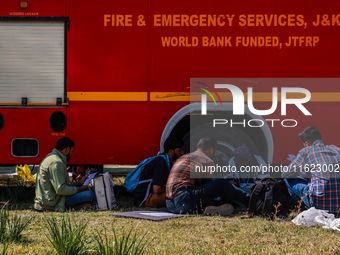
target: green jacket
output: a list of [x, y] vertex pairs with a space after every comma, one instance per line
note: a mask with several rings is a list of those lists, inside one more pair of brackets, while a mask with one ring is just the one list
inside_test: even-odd
[[62, 154], [55, 148], [51, 153], [46, 156], [41, 163], [39, 170], [37, 174], [35, 192], [34, 208], [38, 210], [46, 210], [61, 211], [65, 211], [65, 202], [66, 196], [72, 195], [80, 191], [79, 187], [69, 186], [69, 177], [66, 166], [66, 157]]

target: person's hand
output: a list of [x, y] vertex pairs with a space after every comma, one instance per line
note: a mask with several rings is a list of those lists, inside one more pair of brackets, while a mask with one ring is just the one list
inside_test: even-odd
[[81, 178], [80, 181], [83, 185], [87, 179], [87, 177], [85, 176]]
[[230, 180], [229, 182], [234, 185], [236, 186], [237, 184], [235, 180]]
[[89, 189], [88, 185], [82, 185], [80, 188], [81, 193], [83, 191], [89, 190]]
[[229, 181], [230, 183], [237, 187], [240, 187], [239, 182], [238, 184], [237, 180], [233, 179]]

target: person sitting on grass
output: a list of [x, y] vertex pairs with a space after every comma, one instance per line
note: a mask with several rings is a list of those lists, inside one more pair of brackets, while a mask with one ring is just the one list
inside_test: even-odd
[[[195, 213], [203, 211], [205, 207], [205, 214], [218, 214], [222, 216], [230, 215], [233, 211], [233, 206], [230, 204], [226, 204], [226, 202], [239, 202], [248, 207], [249, 201], [249, 196], [243, 191], [235, 186], [225, 179], [218, 179], [210, 182], [210, 179], [198, 178], [194, 178], [191, 174], [195, 172], [197, 168], [200, 168], [206, 166], [214, 166], [214, 162], [211, 158], [215, 153], [217, 144], [216, 140], [211, 137], [204, 137], [199, 140], [196, 151], [185, 155], [176, 161], [170, 173], [166, 186], [166, 205], [169, 211], [173, 213]], [[218, 197], [221, 197], [223, 204], [217, 207], [212, 206], [213, 200]]]
[[[312, 207], [328, 211], [335, 214], [339, 213], [340, 207], [340, 174], [335, 170], [339, 167], [340, 161], [340, 149], [333, 145], [325, 145], [322, 140], [320, 131], [315, 126], [309, 126], [298, 135], [298, 137], [302, 142], [305, 148], [301, 149], [289, 166], [287, 171], [283, 172], [282, 176], [285, 180], [289, 191], [293, 199], [297, 201], [302, 200], [304, 206], [308, 209]], [[302, 178], [307, 176], [311, 178]]]
[[[174, 136], [169, 136], [171, 137], [167, 138], [164, 144], [164, 152], [159, 155], [163, 155], [165, 157], [160, 156], [155, 157], [151, 162], [146, 165], [142, 172], [139, 180], [140, 182], [136, 188], [133, 192], [134, 198], [134, 202], [136, 206], [145, 207], [157, 208], [165, 206], [165, 187], [172, 164], [180, 157], [184, 154], [183, 149], [183, 142], [181, 139]], [[167, 159], [165, 161], [164, 157]]]
[[[234, 156], [229, 160], [229, 165], [235, 168], [237, 170], [234, 172], [232, 172], [225, 177], [227, 179], [236, 186], [241, 188], [244, 192], [250, 193], [250, 187], [254, 184], [256, 180], [270, 177], [269, 173], [264, 173], [262, 169], [267, 168], [267, 163], [258, 155], [254, 154], [248, 146], [242, 145], [236, 148], [234, 152]], [[250, 167], [250, 169], [257, 169], [251, 173], [244, 172], [240, 169], [246, 167]]]
[[94, 201], [94, 195], [92, 191], [88, 189], [88, 186], [83, 185], [80, 183], [72, 183], [77, 186], [72, 186], [70, 182], [66, 164], [70, 159], [72, 155], [74, 147], [74, 143], [69, 137], [64, 137], [57, 141], [55, 149], [42, 160], [37, 174], [35, 191], [34, 208], [39, 211], [49, 210], [50, 211], [65, 211], [65, 208], [75, 208], [84, 204], [88, 205]]

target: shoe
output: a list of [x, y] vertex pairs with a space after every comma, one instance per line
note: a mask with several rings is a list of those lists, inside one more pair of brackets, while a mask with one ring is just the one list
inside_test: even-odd
[[219, 206], [210, 206], [206, 207], [204, 214], [205, 215], [216, 216], [230, 216], [234, 211], [234, 207], [230, 204], [223, 204]]

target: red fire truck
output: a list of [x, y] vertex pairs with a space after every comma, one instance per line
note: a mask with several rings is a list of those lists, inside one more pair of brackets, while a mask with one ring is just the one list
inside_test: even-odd
[[[0, 164], [6, 165], [22, 163], [39, 164], [43, 157], [50, 152], [59, 138], [69, 136], [77, 143], [70, 164], [79, 165], [136, 164], [142, 159], [156, 154], [170, 134], [178, 135], [186, 140], [197, 131], [190, 124], [190, 118], [202, 110], [190, 102], [190, 79], [195, 78], [192, 83], [210, 92], [213, 85], [204, 78], [242, 78], [251, 82], [238, 87], [247, 93], [247, 87], [253, 87], [254, 99], [257, 109], [269, 109], [272, 102], [272, 85], [267, 82], [255, 84], [265, 78], [336, 78], [340, 76], [340, 51], [339, 20], [340, 4], [336, 1], [320, 1], [312, 0], [275, 2], [266, 0], [250, 1], [198, 0], [194, 1], [106, 0], [97, 1], [89, 0], [1, 0], [0, 8]], [[239, 127], [221, 129], [216, 133], [220, 149], [228, 154], [239, 144], [247, 144], [260, 154], [270, 163], [287, 163], [287, 153], [296, 153], [301, 146], [296, 135], [308, 125], [315, 125], [320, 129], [326, 143], [340, 144], [338, 133], [340, 127], [336, 112], [339, 107], [340, 91], [336, 79], [329, 82], [321, 79], [309, 86], [308, 80], [304, 80], [303, 87], [311, 92], [311, 98], [305, 106], [313, 116], [307, 116], [293, 105], [287, 107], [287, 115], [283, 118], [296, 120], [299, 124], [293, 128], [266, 125], [250, 132], [247, 128]], [[232, 108], [227, 105], [218, 110], [231, 119]], [[279, 109], [270, 115], [270, 119], [283, 119]], [[208, 130], [212, 127], [202, 121], [201, 126]], [[277, 84], [281, 87], [291, 87], [291, 84]], [[215, 106], [209, 102], [208, 113]]]

